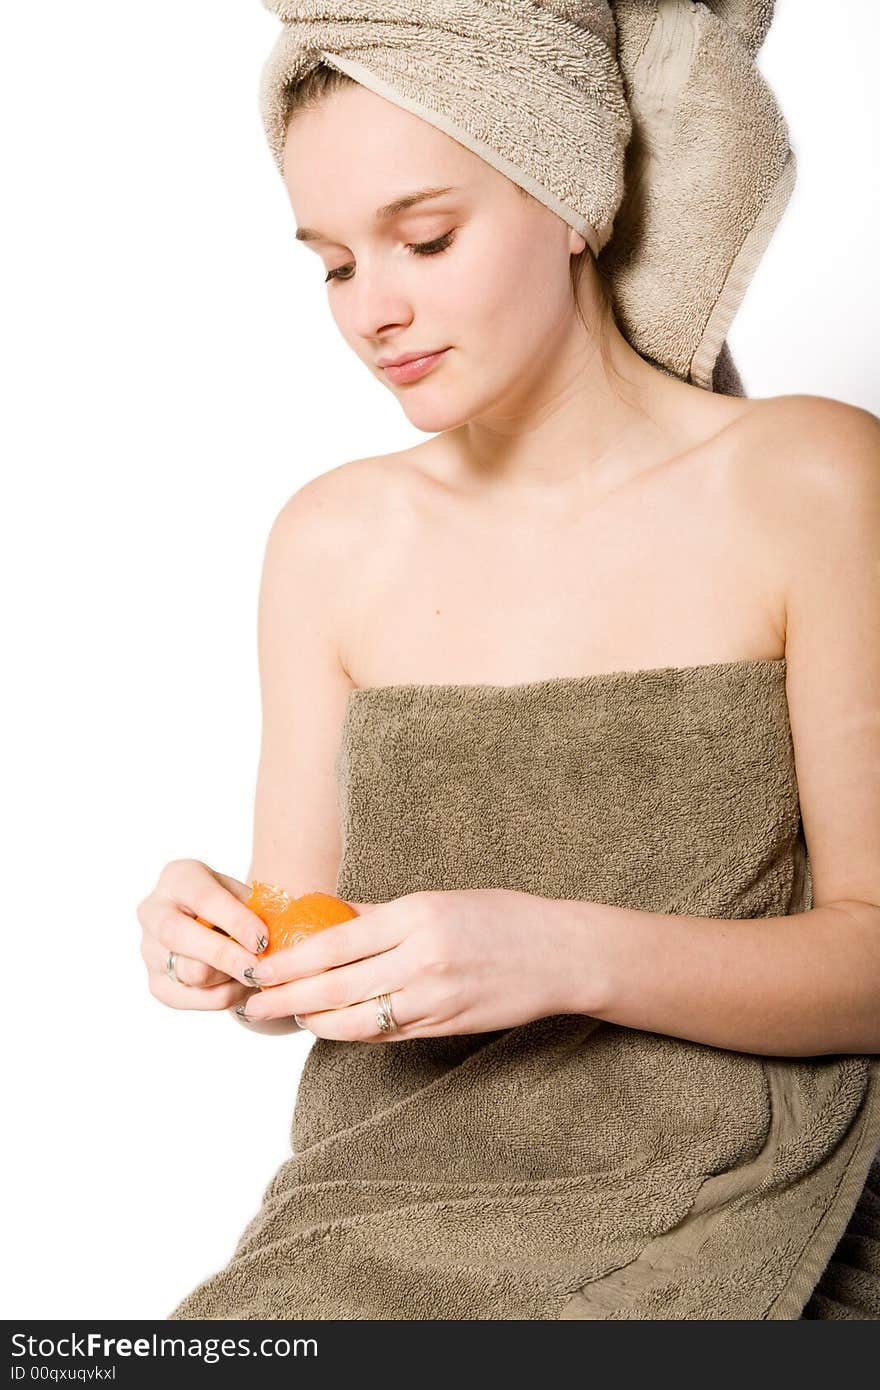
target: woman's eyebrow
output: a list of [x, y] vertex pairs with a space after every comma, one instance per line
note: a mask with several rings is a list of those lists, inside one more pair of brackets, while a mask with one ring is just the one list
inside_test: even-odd
[[[403, 195], [379, 207], [374, 214], [374, 221], [379, 222], [387, 220], [421, 202], [442, 196], [447, 193], [457, 191], [454, 186], [434, 188], [427, 188]], [[298, 227], [295, 233], [296, 240], [303, 241], [330, 240], [316, 230], [306, 227]]]

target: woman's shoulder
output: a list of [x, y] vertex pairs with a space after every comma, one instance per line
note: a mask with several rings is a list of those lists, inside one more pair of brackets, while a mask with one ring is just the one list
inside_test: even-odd
[[363, 536], [363, 526], [373, 521], [387, 520], [387, 502], [396, 488], [399, 495], [401, 480], [412, 476], [414, 469], [409, 456], [413, 450], [352, 459], [331, 467], [305, 482], [286, 500], [276, 518], [276, 524], [290, 531], [308, 532], [318, 545], [335, 537], [343, 541]]
[[738, 492], [755, 507], [764, 502], [771, 511], [795, 523], [800, 515], [807, 520], [826, 502], [851, 496], [880, 482], [880, 419], [868, 410], [826, 396], [795, 394], [765, 398], [752, 402], [731, 431], [730, 471]]
[[781, 613], [795, 575], [806, 572], [825, 546], [828, 527], [840, 534], [854, 533], [861, 527], [861, 518], [880, 501], [880, 420], [868, 411], [825, 396], [787, 395], [756, 400], [729, 431], [729, 441], [720, 475], [724, 481], [718, 500], [729, 523], [743, 537], [743, 543], [779, 601]]
[[869, 410], [829, 397], [807, 394], [791, 394], [751, 400], [737, 422], [737, 441], [743, 450], [753, 451], [756, 444], [763, 445], [763, 465], [805, 469], [838, 466], [845, 470], [847, 460], [865, 448], [876, 447], [880, 434], [880, 419]]

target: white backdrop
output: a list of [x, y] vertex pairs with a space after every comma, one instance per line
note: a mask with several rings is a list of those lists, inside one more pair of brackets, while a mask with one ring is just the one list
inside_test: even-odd
[[[45, 0], [6, 8], [0, 66], [4, 197], [3, 376], [5, 709], [3, 718], [7, 1116], [2, 1314], [5, 1318], [163, 1318], [188, 1290], [224, 1263], [287, 1149], [296, 1086], [312, 1035], [254, 1036], [226, 1015], [170, 1011], [148, 994], [135, 909], [169, 858], [194, 857], [243, 879], [248, 867], [260, 728], [255, 608], [266, 533], [283, 501], [309, 478], [349, 458], [396, 449], [422, 438], [335, 334], [318, 261], [294, 241], [291, 207], [264, 140], [257, 107], [257, 77], [279, 25], [258, 1], [156, 0], [148, 6]], [[748, 292], [729, 340], [750, 396], [812, 392], [880, 411], [874, 320], [878, 311], [878, 14], [874, 0], [781, 0], [760, 61], [788, 120], [800, 170], [796, 191]]]

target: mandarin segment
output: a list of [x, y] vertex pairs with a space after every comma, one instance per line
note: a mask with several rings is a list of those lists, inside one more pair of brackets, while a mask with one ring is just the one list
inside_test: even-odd
[[250, 896], [245, 905], [263, 920], [266, 925], [270, 925], [275, 920], [290, 906], [292, 900], [289, 894], [284, 889], [277, 886], [254, 880], [252, 884]]

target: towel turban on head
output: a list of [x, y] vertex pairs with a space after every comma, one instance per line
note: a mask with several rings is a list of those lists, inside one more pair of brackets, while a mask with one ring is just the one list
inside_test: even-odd
[[446, 0], [262, 0], [284, 23], [261, 75], [260, 106], [268, 142], [280, 171], [291, 88], [322, 62], [339, 69], [369, 89], [428, 121], [499, 169], [583, 235], [610, 283], [616, 322], [634, 349], [665, 372], [710, 390], [745, 395], [726, 345], [726, 333], [794, 187], [795, 163], [784, 117], [754, 61], [772, 20], [774, 0]]

